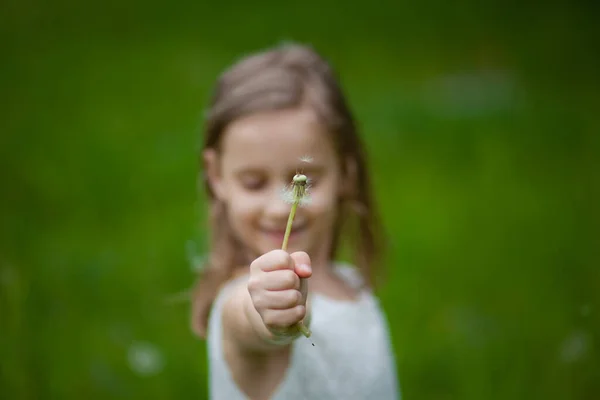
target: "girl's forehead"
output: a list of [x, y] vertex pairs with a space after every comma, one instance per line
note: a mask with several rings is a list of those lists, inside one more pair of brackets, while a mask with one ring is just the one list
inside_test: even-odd
[[312, 112], [303, 110], [289, 110], [257, 114], [242, 118], [231, 124], [225, 133], [223, 144], [223, 161], [235, 164], [257, 163], [262, 164], [274, 163], [279, 164], [297, 164], [300, 158], [307, 156], [321, 163], [330, 158], [335, 158], [334, 149], [328, 133], [318, 121]]

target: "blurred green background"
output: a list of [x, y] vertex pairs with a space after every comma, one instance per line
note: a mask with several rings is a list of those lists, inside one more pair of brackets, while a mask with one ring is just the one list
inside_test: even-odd
[[600, 399], [600, 287], [599, 260], [600, 128], [600, 63], [597, 2], [554, 2], [539, 5], [493, 1], [359, 3], [309, 0], [284, 6], [280, 3], [126, 2], [25, 1], [5, 0], [0, 7], [1, 170], [0, 320], [0, 397], [10, 399], [206, 399], [207, 383], [204, 343], [194, 338], [188, 328], [188, 304], [171, 300], [194, 282], [192, 260], [205, 250], [203, 195], [196, 190], [203, 110], [218, 72], [243, 55], [287, 40], [311, 43], [335, 65], [359, 119], [371, 158], [376, 188], [391, 247], [386, 262], [391, 277], [380, 293], [391, 326], [404, 399]]

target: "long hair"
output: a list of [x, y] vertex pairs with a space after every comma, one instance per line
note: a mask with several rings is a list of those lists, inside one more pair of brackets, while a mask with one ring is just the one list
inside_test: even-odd
[[[380, 227], [372, 197], [365, 152], [358, 134], [356, 123], [334, 72], [328, 63], [310, 47], [294, 44], [288, 44], [245, 57], [223, 72], [216, 85], [207, 115], [204, 136], [204, 149], [214, 149], [219, 153], [223, 135], [228, 125], [238, 118], [259, 112], [309, 107], [314, 111], [330, 135], [339, 156], [341, 170], [353, 177], [350, 193], [339, 201], [340, 210], [335, 225], [330, 257], [334, 260], [343, 238], [354, 253], [354, 264], [358, 266], [366, 284], [372, 287], [376, 268], [380, 269]], [[211, 305], [222, 284], [237, 274], [246, 270], [251, 261], [234, 235], [228, 223], [226, 206], [216, 199], [206, 179], [204, 183], [209, 205], [209, 228], [212, 235], [210, 256], [201, 273], [193, 295], [191, 320], [194, 333], [205, 338]], [[350, 164], [354, 171], [347, 171]]]

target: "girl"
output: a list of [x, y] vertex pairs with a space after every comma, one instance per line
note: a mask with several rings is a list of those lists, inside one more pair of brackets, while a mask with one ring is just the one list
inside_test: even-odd
[[[192, 310], [192, 327], [198, 335], [208, 340], [211, 400], [363, 399], [384, 400], [400, 398], [394, 359], [385, 317], [371, 290], [378, 252], [377, 222], [371, 196], [364, 153], [352, 115], [332, 70], [324, 60], [310, 48], [297, 45], [287, 45], [247, 57], [223, 73], [218, 82], [208, 115], [203, 157], [213, 236], [211, 256], [195, 293]], [[297, 209], [287, 251], [280, 250], [291, 206], [281, 198], [281, 189], [288, 186], [299, 170], [310, 179], [310, 203]], [[348, 245], [355, 250], [355, 266], [335, 262], [336, 252], [343, 239], [354, 240]], [[299, 323], [304, 323], [312, 332], [313, 345], [298, 332]]]

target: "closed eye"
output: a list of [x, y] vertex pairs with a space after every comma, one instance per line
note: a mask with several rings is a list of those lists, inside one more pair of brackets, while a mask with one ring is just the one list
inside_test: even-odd
[[264, 188], [267, 184], [267, 180], [263, 177], [255, 175], [247, 175], [245, 176], [239, 176], [239, 182], [243, 188], [249, 191], [258, 191]]

